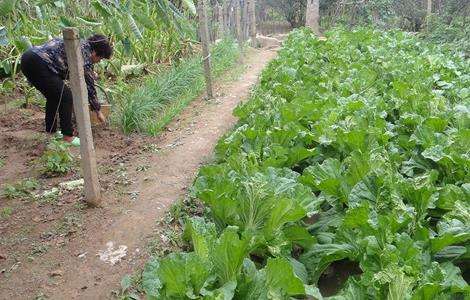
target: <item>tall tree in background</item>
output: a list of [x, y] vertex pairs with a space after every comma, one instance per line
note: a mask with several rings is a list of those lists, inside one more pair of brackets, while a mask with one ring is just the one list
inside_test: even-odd
[[310, 28], [318, 35], [320, 35], [319, 22], [320, 15], [319, 14], [319, 0], [307, 0], [306, 19], [306, 26]]
[[429, 18], [431, 16], [432, 12], [432, 0], [427, 0], [427, 18]]
[[432, 0], [427, 0], [426, 17], [426, 24], [427, 24], [426, 26], [429, 31], [429, 25], [431, 20], [432, 10], [432, 4], [433, 6]]
[[285, 20], [289, 22], [292, 28], [296, 28], [305, 25], [305, 13], [306, 1], [302, 0], [265, 0], [266, 4], [275, 10], [281, 15], [284, 16]]
[[425, 28], [425, 21], [428, 14], [430, 12], [441, 21], [450, 24], [455, 20], [462, 20], [467, 23], [470, 16], [470, 0], [262, 0], [263, 4], [260, 7], [266, 6], [277, 13], [290, 23], [293, 28], [300, 27], [306, 25], [313, 28], [310, 24], [310, 20], [305, 20], [307, 15], [313, 16], [305, 11], [308, 4], [310, 10], [315, 9], [319, 1], [319, 7], [321, 18], [321, 23], [324, 29], [340, 24], [348, 26], [365, 25], [373, 22], [374, 25], [386, 28], [400, 28], [404, 30], [417, 32]]
[[250, 23], [249, 29], [252, 45], [253, 47], [257, 47], [257, 40], [256, 36], [257, 36], [256, 16], [256, 0], [249, 0], [248, 3], [248, 11], [249, 25]]

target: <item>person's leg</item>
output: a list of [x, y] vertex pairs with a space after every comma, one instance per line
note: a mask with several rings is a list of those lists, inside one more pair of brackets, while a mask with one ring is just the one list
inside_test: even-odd
[[51, 133], [56, 131], [57, 125], [57, 113], [59, 113], [61, 128], [64, 139], [69, 142], [73, 141], [73, 132], [72, 117], [73, 109], [72, 94], [70, 90], [65, 84], [64, 80], [50, 70], [40, 57], [31, 51], [27, 51], [22, 57], [22, 70], [29, 82], [41, 92], [46, 97], [46, 115], [45, 119], [46, 123], [46, 131]]
[[72, 122], [73, 106], [73, 99], [71, 91], [69, 87], [65, 85], [63, 91], [59, 109], [60, 124], [62, 133], [65, 136], [69, 136], [69, 137], [73, 136], [73, 126]]
[[46, 98], [45, 117], [46, 131], [49, 133], [54, 133], [57, 129], [57, 116], [59, 100], [58, 89], [57, 85], [59, 85], [62, 80], [47, 67], [40, 57], [30, 50], [28, 50], [22, 55], [21, 62], [21, 70], [30, 83], [32, 85]]
[[57, 130], [57, 125], [58, 121], [57, 118], [58, 104], [57, 97], [47, 97], [46, 99], [45, 112], [45, 118], [46, 132], [51, 133], [55, 133]]

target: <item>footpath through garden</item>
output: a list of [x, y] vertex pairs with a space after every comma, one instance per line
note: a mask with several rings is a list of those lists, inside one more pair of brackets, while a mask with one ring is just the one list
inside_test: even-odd
[[105, 203], [103, 208], [96, 209], [90, 220], [84, 219], [85, 227], [88, 222], [98, 224], [90, 227], [86, 233], [63, 246], [54, 248], [26, 265], [20, 265], [10, 271], [8, 276], [2, 276], [0, 282], [1, 287], [0, 299], [33, 299], [41, 296], [50, 299], [101, 299], [111, 297], [111, 291], [118, 289], [121, 278], [143, 264], [148, 257], [146, 248], [149, 241], [155, 233], [156, 221], [162, 218], [173, 202], [184, 197], [200, 166], [211, 159], [214, 147], [219, 138], [236, 123], [232, 112], [239, 102], [247, 98], [260, 73], [267, 63], [276, 56], [276, 51], [271, 49], [254, 50], [250, 49], [244, 59], [246, 70], [235, 81], [218, 83], [214, 100], [197, 99], [175, 120], [170, 124], [155, 146], [159, 150], [149, 156], [131, 158], [129, 169], [136, 168], [144, 163], [146, 167], [145, 172], [133, 179], [135, 181], [128, 190], [135, 191], [136, 201], [119, 206], [120, 213], [108, 214], [110, 210], [116, 209]]

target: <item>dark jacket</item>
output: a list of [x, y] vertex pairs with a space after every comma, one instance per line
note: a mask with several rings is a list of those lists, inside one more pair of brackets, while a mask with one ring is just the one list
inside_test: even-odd
[[[54, 73], [58, 75], [65, 80], [68, 79], [68, 66], [64, 43], [62, 39], [55, 38], [40, 46], [33, 47], [31, 50], [39, 56], [47, 64], [49, 69]], [[100, 104], [98, 101], [94, 81], [95, 83], [93, 68], [93, 64], [91, 60], [91, 47], [87, 41], [81, 41], [80, 45], [84, 63], [84, 75], [88, 92], [88, 100], [93, 110], [98, 112], [100, 109]]]

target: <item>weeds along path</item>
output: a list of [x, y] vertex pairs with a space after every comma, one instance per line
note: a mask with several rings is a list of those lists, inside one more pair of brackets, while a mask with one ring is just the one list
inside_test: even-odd
[[[232, 115], [233, 110], [239, 102], [245, 100], [249, 95], [251, 87], [255, 84], [262, 69], [277, 53], [272, 50], [251, 50], [245, 56], [246, 70], [238, 79], [232, 82], [219, 84], [216, 90], [216, 99], [209, 101], [201, 99], [196, 100], [182, 113], [178, 119], [169, 125], [170, 130], [164, 133], [158, 146], [162, 150], [144, 161], [149, 169], [139, 177], [131, 188], [139, 195], [133, 204], [122, 208], [122, 212], [110, 221], [103, 218], [103, 222], [92, 231], [60, 249], [52, 249], [42, 257], [36, 259], [30, 268], [19, 268], [8, 277], [0, 278], [0, 299], [33, 299], [42, 294], [49, 299], [105, 299], [111, 297], [111, 291], [119, 289], [120, 281], [125, 274], [131, 273], [145, 262], [146, 257], [145, 250], [148, 240], [153, 234], [157, 220], [161, 219], [165, 212], [175, 200], [182, 198], [193, 180], [200, 166], [210, 160], [217, 140], [235, 124], [236, 120]], [[107, 242], [113, 242], [116, 250], [122, 245], [127, 247], [127, 254], [119, 263], [112, 265], [101, 260], [98, 253], [107, 250]], [[141, 158], [131, 159], [134, 168], [143, 162]]]

